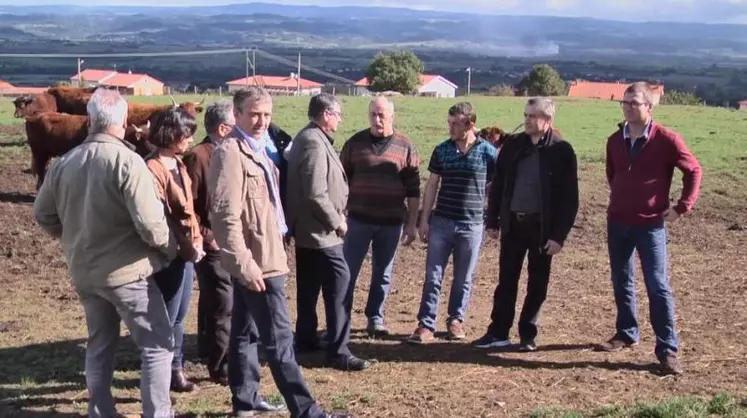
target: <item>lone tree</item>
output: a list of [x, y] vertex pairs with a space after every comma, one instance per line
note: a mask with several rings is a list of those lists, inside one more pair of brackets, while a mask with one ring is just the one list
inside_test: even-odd
[[409, 51], [400, 51], [385, 55], [380, 53], [376, 55], [366, 71], [366, 75], [369, 85], [369, 89], [373, 91], [395, 91], [404, 94], [409, 94], [417, 90], [420, 84], [419, 76], [422, 74], [424, 67], [422, 61], [413, 53]]
[[561, 78], [558, 72], [551, 66], [547, 64], [540, 64], [534, 66], [531, 72], [520, 81], [519, 88], [524, 95], [533, 96], [557, 96], [566, 94], [566, 84]]

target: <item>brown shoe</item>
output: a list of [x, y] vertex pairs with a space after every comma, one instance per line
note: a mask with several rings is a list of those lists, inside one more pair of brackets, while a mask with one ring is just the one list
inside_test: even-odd
[[617, 337], [613, 337], [613, 338], [603, 343], [596, 346], [595, 349], [597, 351], [612, 352], [618, 351], [624, 348], [629, 348], [638, 344], [635, 342], [629, 342]]
[[683, 370], [676, 355], [670, 353], [661, 358], [660, 361], [662, 372], [666, 375], [679, 375], [683, 374]]
[[425, 344], [434, 340], [433, 332], [426, 328], [421, 326], [419, 326], [407, 340], [407, 342], [415, 344]]
[[179, 392], [197, 392], [200, 388], [194, 383], [189, 381], [186, 377], [181, 369], [172, 370], [171, 379], [171, 383], [170, 387], [172, 391]]
[[463, 328], [462, 322], [456, 319], [453, 319], [448, 322], [447, 327], [447, 339], [452, 340], [462, 340], [466, 338], [465, 332]]

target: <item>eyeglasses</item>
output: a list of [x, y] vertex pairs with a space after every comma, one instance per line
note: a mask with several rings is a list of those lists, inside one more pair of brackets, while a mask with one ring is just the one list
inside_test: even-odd
[[619, 102], [622, 107], [640, 107], [646, 105], [646, 103], [634, 101], [629, 101], [623, 100]]
[[340, 111], [336, 111], [332, 109], [327, 109], [326, 111], [338, 117], [338, 118], [342, 118], [342, 112]]

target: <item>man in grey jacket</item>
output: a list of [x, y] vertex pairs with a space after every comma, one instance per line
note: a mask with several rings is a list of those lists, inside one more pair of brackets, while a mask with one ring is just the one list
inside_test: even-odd
[[308, 109], [309, 124], [298, 133], [286, 155], [288, 171], [285, 209], [289, 234], [295, 239], [296, 255], [297, 298], [296, 347], [299, 352], [313, 351], [321, 347], [316, 335], [317, 325], [316, 304], [321, 290], [324, 301], [328, 333], [327, 358], [332, 367], [348, 371], [359, 371], [368, 368], [368, 362], [353, 356], [348, 348], [350, 333], [350, 315], [344, 304], [350, 280], [350, 273], [343, 254], [343, 239], [347, 231], [347, 223], [344, 211], [347, 204], [348, 187], [342, 164], [333, 146], [333, 135], [342, 119], [340, 102], [333, 95], [322, 93], [311, 98]]
[[89, 394], [88, 412], [90, 417], [112, 417], [117, 415], [111, 388], [114, 370], [113, 362], [120, 331], [120, 321], [124, 321], [141, 353], [141, 393], [144, 418], [172, 417], [173, 413], [169, 396], [170, 372], [174, 343], [166, 307], [161, 294], [152, 278], [153, 273], [166, 267], [176, 255], [176, 243], [168, 228], [163, 207], [156, 194], [154, 181], [144, 161], [123, 138], [127, 119], [127, 102], [115, 91], [98, 88], [87, 105], [90, 134], [84, 142], [64, 155], [52, 166], [35, 200], [33, 212], [38, 223], [45, 231], [60, 240], [70, 275], [84, 309], [88, 331], [85, 365], [86, 384]]

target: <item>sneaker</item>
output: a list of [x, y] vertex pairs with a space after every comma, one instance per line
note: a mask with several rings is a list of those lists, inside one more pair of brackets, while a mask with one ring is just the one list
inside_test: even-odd
[[434, 335], [432, 331], [420, 325], [406, 341], [413, 344], [425, 344], [434, 340]]
[[492, 334], [486, 333], [485, 335], [478, 339], [472, 342], [472, 346], [479, 348], [497, 348], [506, 347], [510, 345], [511, 343], [509, 339], [501, 339], [494, 336]]
[[389, 331], [383, 323], [377, 323], [369, 320], [366, 330], [369, 336], [385, 336], [389, 335]]
[[660, 363], [663, 373], [667, 375], [681, 375], [683, 372], [683, 370], [676, 355], [674, 354], [667, 354], [660, 359]]
[[457, 319], [452, 319], [448, 321], [447, 328], [447, 339], [452, 340], [462, 340], [466, 338], [466, 334], [463, 328], [462, 322]]
[[616, 336], [603, 343], [596, 346], [594, 351], [614, 352], [637, 345], [637, 342], [630, 342], [622, 339], [622, 338]]
[[533, 339], [529, 339], [527, 340], [522, 340], [519, 345], [518, 347], [518, 351], [523, 352], [533, 352], [537, 350], [537, 346], [534, 340]]

